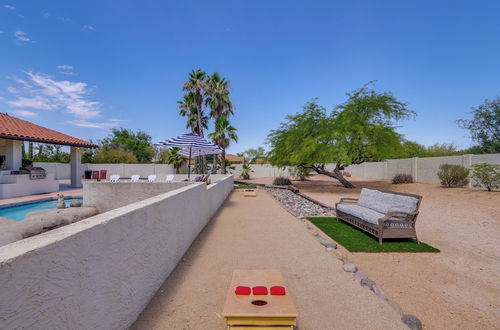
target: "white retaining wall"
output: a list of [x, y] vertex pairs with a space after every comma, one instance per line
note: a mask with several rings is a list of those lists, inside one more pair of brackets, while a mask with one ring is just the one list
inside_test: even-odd
[[193, 241], [226, 199], [233, 187], [233, 176], [226, 177], [207, 187], [204, 183], [193, 184], [91, 217], [82, 221], [4, 246], [0, 248], [0, 329], [126, 329], [133, 323], [152, 297], [180, 260]]
[[397, 174], [412, 174], [416, 182], [436, 184], [440, 183], [437, 173], [441, 164], [452, 164], [461, 165], [468, 168], [475, 164], [483, 163], [500, 164], [500, 154], [490, 154], [474, 155], [468, 154], [466, 155], [441, 157], [412, 158], [406, 159], [394, 159], [383, 162], [366, 162], [361, 164], [348, 166], [345, 170], [356, 176], [375, 179], [391, 179]]

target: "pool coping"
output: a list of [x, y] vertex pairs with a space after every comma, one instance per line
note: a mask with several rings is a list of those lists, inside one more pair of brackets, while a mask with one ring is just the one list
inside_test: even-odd
[[[57, 200], [59, 198], [55, 196], [53, 197], [43, 197], [38, 199], [34, 199], [25, 201], [14, 202], [7, 204], [0, 205], [0, 209], [8, 208], [30, 204], [47, 201], [53, 200]], [[70, 199], [83, 198], [83, 196], [81, 195], [70, 195], [66, 196], [65, 194], [64, 199]]]

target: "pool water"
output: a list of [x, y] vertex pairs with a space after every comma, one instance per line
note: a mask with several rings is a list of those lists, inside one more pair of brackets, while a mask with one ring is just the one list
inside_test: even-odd
[[[57, 200], [48, 200], [46, 201], [36, 202], [27, 204], [9, 207], [4, 208], [0, 208], [0, 217], [7, 217], [19, 221], [23, 220], [28, 213], [36, 211], [53, 209], [57, 209]], [[69, 198], [65, 200], [66, 206], [69, 207], [70, 202], [74, 200], [82, 201], [82, 198]]]

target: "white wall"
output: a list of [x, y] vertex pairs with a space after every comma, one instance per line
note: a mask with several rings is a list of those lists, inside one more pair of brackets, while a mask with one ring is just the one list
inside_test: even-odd
[[[107, 176], [114, 174], [118, 174], [122, 177], [129, 177], [134, 174], [140, 174], [142, 178], [146, 178], [150, 174], [164, 175], [171, 174], [175, 174], [175, 169], [173, 165], [163, 164], [89, 164], [81, 164], [82, 174], [84, 170], [107, 170]], [[70, 172], [71, 174], [70, 164], [64, 163], [36, 162], [32, 165], [42, 167], [50, 173], [54, 173], [54, 175], [57, 180], [70, 179]], [[186, 173], [184, 167], [181, 172]]]
[[[253, 178], [271, 177], [286, 176], [288, 177], [289, 175], [288, 167], [284, 168], [280, 168], [267, 164], [250, 164], [251, 169], [255, 172], [250, 172], [250, 177]], [[229, 170], [234, 175], [235, 179], [239, 179], [242, 169], [242, 164], [234, 164], [235, 170]]]
[[12, 175], [0, 175], [0, 199], [5, 198], [10, 198], [30, 195], [55, 192], [59, 190], [59, 182], [55, 180], [52, 173], [48, 173], [45, 179], [30, 180], [28, 174]]
[[164, 182], [132, 182], [122, 180], [116, 183], [108, 182], [88, 181], [84, 180], [83, 185], [83, 189], [84, 205], [97, 208], [100, 212], [104, 212], [142, 200], [170, 191], [192, 184], [185, 182], [168, 183]]
[[406, 159], [394, 159], [383, 162], [368, 162], [356, 165], [349, 166], [346, 170], [355, 176], [377, 179], [391, 179], [397, 174], [412, 174], [416, 182], [436, 184], [440, 183], [437, 173], [441, 164], [452, 164], [461, 165], [468, 168], [472, 165], [481, 163], [500, 164], [500, 154], [484, 154], [482, 155], [467, 155], [440, 157], [412, 158]]
[[227, 176], [209, 187], [204, 184], [194, 184], [116, 209], [49, 232], [0, 247], [0, 329], [125, 329], [131, 325], [178, 263], [193, 241], [215, 213], [233, 188], [233, 176]]

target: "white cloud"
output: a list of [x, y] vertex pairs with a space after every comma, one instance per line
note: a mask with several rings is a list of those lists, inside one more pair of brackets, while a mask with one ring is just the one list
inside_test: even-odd
[[81, 29], [82, 31], [87, 32], [92, 31], [94, 30], [94, 26], [90, 25], [84, 25]]
[[20, 97], [14, 100], [8, 101], [7, 104], [15, 108], [29, 108], [43, 110], [55, 110], [57, 106], [51, 102], [48, 98], [40, 96], [34, 96], [32, 97]]
[[58, 65], [57, 68], [63, 70], [73, 70], [73, 66], [69, 65]]
[[20, 84], [20, 88], [12, 88], [8, 91], [18, 95], [16, 99], [6, 102], [12, 107], [29, 107], [33, 109], [46, 110], [59, 110], [70, 114], [80, 119], [86, 119], [98, 117], [100, 114], [100, 103], [89, 99], [90, 91], [87, 83], [81, 82], [73, 82], [66, 80], [62, 80], [58, 81], [47, 75], [38, 73], [26, 72], [28, 79], [26, 80], [15, 78], [16, 82]]
[[104, 122], [103, 121], [99, 122], [92, 121], [82, 120], [67, 121], [67, 123], [72, 124], [76, 126], [88, 128], [92, 128], [107, 129], [119, 126], [119, 124], [124, 121], [117, 119], [111, 119], [110, 121]]
[[43, 18], [48, 19], [50, 16], [49, 12], [45, 10], [42, 10], [41, 13], [42, 17], [45, 17]]
[[[25, 72], [27, 78], [10, 77], [15, 82], [15, 86], [7, 86], [7, 92], [12, 96], [7, 99], [3, 100], [9, 107], [14, 109], [14, 113], [24, 117], [31, 118], [37, 115], [37, 113], [26, 109], [34, 110], [57, 111], [69, 114], [73, 119], [66, 122], [77, 126], [91, 128], [108, 129], [117, 126], [123, 120], [117, 119], [103, 119], [101, 113], [101, 103], [91, 99], [91, 89], [86, 82], [75, 82], [67, 80], [57, 80], [48, 75], [40, 73]], [[74, 68], [69, 65], [61, 65], [57, 68], [68, 69]]]
[[67, 75], [72, 75], [74, 74], [73, 69], [74, 67], [70, 65], [58, 65], [57, 68], [59, 69], [59, 73]]
[[30, 118], [34, 118], [38, 117], [38, 114], [34, 112], [26, 110], [14, 110], [13, 113], [21, 117]]
[[26, 32], [21, 30], [17, 30], [14, 34], [14, 35], [18, 41], [27, 42], [34, 42], [29, 38], [27, 33]]
[[13, 6], [8, 4], [4, 4], [3, 7], [10, 10], [14, 10], [17, 9]]

